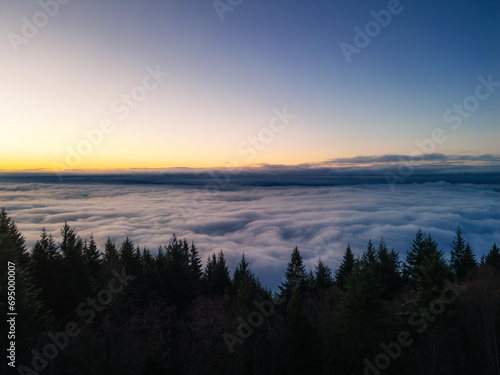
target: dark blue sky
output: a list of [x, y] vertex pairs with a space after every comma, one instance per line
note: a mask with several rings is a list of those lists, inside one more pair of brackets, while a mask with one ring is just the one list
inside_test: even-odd
[[[415, 141], [429, 138], [435, 128], [443, 128], [447, 139], [432, 152], [475, 155], [498, 152], [500, 94], [497, 86], [480, 89], [484, 99], [474, 99], [482, 78], [500, 82], [500, 3], [496, 1], [433, 1], [427, 0], [377, 1], [270, 1], [246, 0], [220, 15], [211, 1], [92, 1], [74, 0], [59, 7], [57, 14], [24, 43], [16, 42], [15, 35], [22, 37], [25, 20], [32, 21], [41, 10], [39, 3], [27, 1], [8, 1], [3, 3], [0, 18], [2, 61], [6, 66], [1, 73], [0, 100], [10, 103], [0, 115], [6, 130], [7, 146], [0, 151], [1, 169], [54, 168], [54, 162], [69, 168], [211, 167], [225, 166], [231, 159], [239, 165], [262, 164], [299, 164], [360, 155], [405, 154], [419, 151]], [[130, 94], [145, 77], [148, 67], [158, 67], [169, 75], [124, 117], [114, 110], [113, 103]], [[283, 131], [272, 133], [251, 159], [247, 140], [267, 128], [275, 113], [284, 109], [295, 116]], [[86, 140], [83, 132], [98, 128], [102, 118], [112, 119], [113, 130], [75, 163], [68, 162], [68, 154]], [[463, 105], [468, 97], [472, 99], [458, 129], [451, 129], [452, 121], [444, 121], [443, 114], [456, 115], [454, 104]], [[372, 35], [368, 45], [361, 47], [354, 42], [357, 28]], [[346, 59], [340, 47], [341, 42], [360, 48]], [[388, 9], [392, 11], [390, 21], [374, 21], [373, 11], [386, 20]]]

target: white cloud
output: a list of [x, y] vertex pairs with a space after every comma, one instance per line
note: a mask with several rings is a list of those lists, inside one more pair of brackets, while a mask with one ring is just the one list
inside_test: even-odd
[[166, 244], [173, 233], [197, 244], [205, 260], [212, 251], [224, 250], [232, 270], [244, 250], [254, 271], [267, 284], [274, 287], [280, 280], [293, 247], [298, 246], [311, 269], [319, 257], [335, 269], [348, 243], [356, 254], [361, 254], [370, 238], [376, 243], [383, 237], [390, 248], [394, 248], [403, 258], [418, 227], [434, 236], [443, 250], [447, 253], [457, 225], [461, 225], [466, 237], [479, 255], [487, 251], [494, 241], [500, 243], [500, 191], [497, 186], [485, 185], [434, 183], [402, 185], [393, 193], [384, 185], [370, 185], [323, 187], [293, 187], [243, 188], [206, 194], [199, 201], [199, 189], [161, 185], [73, 184], [24, 184], [0, 183], [0, 204], [15, 221], [31, 247], [44, 226], [59, 239], [59, 231], [65, 220], [87, 238], [93, 233], [101, 249], [108, 236], [120, 242], [127, 235], [138, 245], [155, 250], [161, 244]]

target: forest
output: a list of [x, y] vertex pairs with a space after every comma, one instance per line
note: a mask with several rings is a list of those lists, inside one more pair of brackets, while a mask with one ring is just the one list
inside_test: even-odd
[[[279, 291], [275, 293], [262, 284], [243, 254], [235, 270], [229, 270], [223, 251], [212, 254], [204, 263], [195, 243], [174, 236], [157, 250], [141, 249], [128, 237], [116, 243], [109, 238], [101, 250], [93, 237], [81, 238], [75, 229], [65, 222], [57, 238], [43, 230], [33, 247], [28, 250], [24, 237], [6, 211], [2, 210], [0, 216], [0, 304], [4, 322], [1, 327], [2, 374], [219, 374], [339, 374], [343, 375], [438, 374], [499, 374], [500, 300], [500, 250], [494, 243], [479, 260], [459, 226], [447, 252], [451, 254], [449, 261], [430, 234], [418, 230], [406, 249], [391, 250], [382, 238], [375, 243], [367, 239], [367, 247], [356, 256], [348, 243], [340, 266], [336, 270], [320, 260], [312, 270], [307, 270], [299, 248], [293, 248]], [[15, 273], [15, 288], [9, 283]], [[17, 313], [12, 321], [8, 311]]]

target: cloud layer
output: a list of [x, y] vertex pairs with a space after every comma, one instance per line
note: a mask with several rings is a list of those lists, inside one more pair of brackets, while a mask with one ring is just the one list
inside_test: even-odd
[[59, 240], [59, 231], [65, 220], [77, 229], [82, 237], [89, 237], [92, 232], [101, 248], [108, 236], [120, 242], [127, 235], [138, 245], [155, 250], [159, 245], [167, 243], [172, 233], [197, 243], [205, 261], [210, 252], [222, 249], [225, 253], [232, 271], [244, 250], [253, 269], [267, 285], [273, 288], [280, 282], [292, 249], [297, 245], [302, 252], [308, 267], [312, 268], [319, 257], [333, 267], [337, 267], [348, 243], [358, 255], [363, 252], [369, 239], [378, 242], [382, 236], [390, 248], [394, 248], [403, 258], [418, 227], [434, 236], [447, 255], [457, 225], [461, 225], [465, 235], [479, 256], [488, 250], [494, 241], [500, 244], [500, 187], [496, 185], [485, 185], [434, 183], [400, 185], [394, 192], [385, 185], [332, 186], [318, 187], [235, 187], [231, 190], [221, 191], [199, 188], [158, 185], [112, 184], [61, 184], [0, 182], [0, 204], [14, 220], [32, 247], [43, 226]]

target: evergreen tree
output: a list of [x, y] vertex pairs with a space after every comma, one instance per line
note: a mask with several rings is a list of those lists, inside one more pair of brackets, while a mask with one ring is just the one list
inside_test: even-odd
[[52, 235], [47, 233], [43, 227], [40, 237], [36, 242], [33, 247], [31, 255], [32, 262], [31, 266], [34, 283], [40, 288], [42, 300], [45, 307], [52, 309], [55, 313], [59, 317], [62, 313], [59, 308], [59, 303], [60, 297], [66, 291], [62, 287], [66, 281], [61, 278], [62, 266], [62, 258], [57, 245]]
[[404, 275], [407, 280], [416, 280], [419, 274], [419, 269], [424, 259], [426, 251], [426, 240], [425, 235], [420, 228], [419, 228], [412, 242], [410, 249], [407, 254], [406, 261], [404, 265], [403, 270]]
[[377, 261], [375, 264], [375, 268], [383, 289], [382, 294], [384, 298], [388, 298], [398, 291], [401, 286], [401, 281], [400, 268], [398, 256], [392, 249], [389, 253], [384, 240], [381, 238], [377, 253]]
[[136, 275], [140, 273], [142, 268], [141, 263], [139, 250], [134, 248], [134, 245], [130, 238], [127, 236], [123, 242], [120, 249], [120, 260], [121, 264], [125, 267], [127, 274]]
[[476, 267], [477, 263], [476, 263], [474, 255], [470, 246], [468, 243], [466, 245], [461, 228], [458, 225], [455, 238], [451, 246], [451, 266], [454, 272], [454, 276], [459, 280], [464, 280], [468, 272]]
[[489, 251], [487, 255], [485, 257], [485, 263], [490, 265], [496, 269], [498, 271], [500, 271], [500, 251], [495, 242], [492, 247]]
[[[34, 283], [30, 270], [30, 258], [25, 245], [25, 240], [14, 223], [3, 208], [0, 214], [0, 264], [2, 268], [0, 275], [0, 310], [4, 314], [11, 312], [17, 313], [16, 322], [16, 363], [29, 363], [31, 359], [31, 350], [36, 344], [36, 339], [46, 327], [47, 307], [43, 305], [40, 290]], [[3, 353], [7, 352], [9, 340], [7, 340], [7, 319], [11, 318], [4, 315], [4, 319], [0, 326], [0, 348]], [[9, 305], [8, 292], [14, 292], [9, 289], [9, 276], [15, 278], [15, 297], [15, 305]], [[6, 355], [5, 355], [0, 362], [1, 368], [6, 369]]]
[[208, 259], [204, 274], [204, 279], [206, 287], [208, 292], [212, 297], [216, 295], [222, 295], [226, 293], [231, 287], [231, 280], [230, 275], [223, 252], [221, 249], [216, 257], [215, 253]]
[[222, 250], [220, 250], [217, 256], [217, 261], [215, 269], [215, 280], [216, 278], [215, 286], [215, 290], [220, 294], [224, 294], [229, 290], [231, 286], [231, 282], [230, 273], [226, 263], [226, 260]]
[[329, 288], [333, 286], [334, 282], [333, 277], [333, 273], [330, 267], [323, 262], [319, 259], [318, 263], [315, 267], [314, 288], [318, 291], [324, 290]]
[[353, 265], [352, 270], [347, 279], [346, 291], [340, 307], [340, 315], [343, 326], [344, 338], [344, 357], [350, 372], [362, 373], [363, 359], [373, 355], [377, 349], [380, 341], [380, 336], [383, 329], [383, 319], [385, 312], [382, 302], [382, 288], [373, 265], [362, 262], [357, 262]]
[[368, 243], [367, 248], [363, 254], [362, 259], [362, 261], [366, 264], [374, 264], [377, 260], [377, 256], [375, 246], [372, 242], [370, 238]]
[[198, 294], [200, 292], [202, 277], [203, 279], [203, 274], [201, 258], [198, 250], [193, 241], [189, 251], [189, 266], [193, 280], [195, 284], [195, 288]]
[[195, 293], [190, 266], [189, 261], [190, 257], [187, 242], [178, 240], [174, 233], [165, 249], [165, 255], [162, 260], [160, 273], [163, 285], [162, 289], [162, 293], [168, 298], [170, 302], [178, 307], [183, 308], [191, 301]]
[[232, 284], [233, 295], [237, 295], [238, 290], [245, 279], [249, 285], [254, 277], [253, 273], [250, 271], [249, 266], [244, 253], [243, 253], [240, 261], [236, 267], [235, 272], [234, 270]]
[[[347, 281], [350, 275], [355, 264], [355, 259], [349, 244], [344, 254], [342, 263], [339, 267], [336, 272], [336, 278], [335, 276], [337, 286], [342, 290], [346, 291], [347, 285]], [[372, 242], [370, 240], [369, 244]]]
[[114, 270], [112, 269], [116, 270], [121, 267], [120, 266], [120, 255], [118, 251], [114, 241], [112, 241], [108, 236], [104, 249], [104, 264], [107, 270], [109, 271]]
[[416, 279], [414, 292], [415, 298], [414, 304], [419, 307], [427, 307], [432, 300], [439, 298], [445, 281], [451, 277], [450, 270], [446, 263], [443, 256], [443, 252], [436, 250], [428, 255], [423, 263], [420, 267], [420, 271]]
[[301, 254], [296, 246], [292, 252], [290, 261], [288, 264], [287, 269], [284, 275], [285, 279], [278, 287], [279, 289], [279, 298], [283, 303], [287, 303], [289, 300], [293, 291], [297, 290], [302, 292], [308, 290], [308, 282], [309, 278], [306, 272], [305, 267], [303, 263], [303, 259]]
[[154, 258], [151, 254], [150, 250], [146, 248], [144, 248], [141, 255], [141, 260], [142, 268], [145, 270], [151, 270], [153, 267], [155, 262]]
[[9, 251], [11, 252], [10, 256], [16, 259], [17, 265], [25, 267], [29, 265], [30, 261], [30, 257], [28, 252], [25, 246], [25, 240], [15, 224], [7, 214], [7, 212], [3, 208], [0, 213], [0, 239], [3, 248], [5, 252]]
[[85, 260], [90, 270], [95, 274], [99, 273], [101, 264], [101, 252], [97, 249], [97, 245], [92, 234], [91, 235], [89, 241], [85, 242], [83, 252]]
[[61, 276], [64, 281], [64, 292], [61, 301], [62, 312], [67, 313], [73, 312], [81, 300], [90, 294], [91, 290], [91, 283], [90, 276], [84, 256], [83, 251], [83, 243], [76, 231], [66, 222], [61, 230], [62, 240], [58, 245], [63, 255]]

